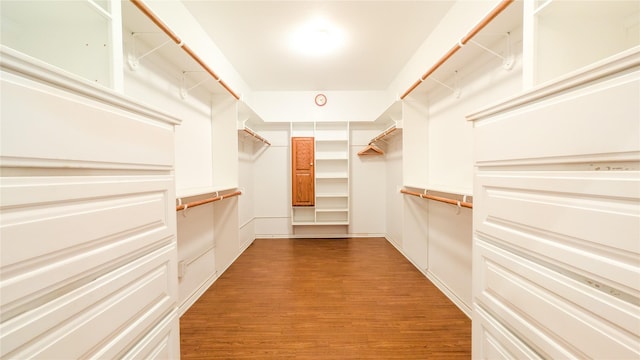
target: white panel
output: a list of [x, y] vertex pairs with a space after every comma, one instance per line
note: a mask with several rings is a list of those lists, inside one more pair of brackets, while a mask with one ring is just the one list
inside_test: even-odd
[[2, 325], [2, 344], [1, 349], [3, 357], [18, 358], [36, 357], [43, 358], [82, 358], [90, 356], [105, 358], [114, 358], [133, 345], [137, 338], [173, 310], [176, 305], [176, 295], [170, 291], [176, 275], [174, 263], [175, 244], [174, 243], [129, 263], [107, 274], [96, 277], [94, 281], [56, 294], [55, 298], [33, 307], [29, 310], [4, 321]]
[[237, 127], [237, 115], [236, 100], [227, 94], [212, 97], [212, 146], [213, 186], [217, 189], [231, 189], [238, 186], [238, 150]]
[[179, 318], [175, 315], [169, 315], [157, 326], [130, 351], [121, 358], [126, 359], [148, 359], [152, 360], [157, 359], [171, 360], [180, 358], [179, 327]]
[[479, 259], [476, 263], [475, 271], [479, 273], [482, 280], [478, 286], [477, 295], [480, 305], [484, 307], [520, 338], [524, 338], [546, 358], [586, 357], [603, 358], [637, 358], [640, 354], [640, 309], [637, 304], [619, 298], [602, 288], [594, 287], [567, 274], [560, 273], [535, 262], [486, 243], [481, 239], [476, 239], [476, 246]]
[[386, 215], [385, 230], [388, 237], [399, 247], [403, 248], [403, 222], [404, 196], [399, 191], [402, 185], [402, 136], [396, 136], [389, 142], [385, 156], [386, 160], [386, 166], [385, 170], [386, 178], [386, 201], [385, 205], [386, 211]]
[[71, 165], [86, 168], [150, 168], [171, 169], [174, 160], [173, 147], [173, 126], [151, 121], [147, 118], [102, 103], [85, 97], [76, 96], [59, 89], [19, 78], [11, 74], [3, 73], [1, 99], [2, 130], [0, 134], [0, 150], [4, 166], [22, 166], [67, 167]]
[[428, 234], [429, 230], [428, 213], [428, 206], [427, 201], [413, 196], [404, 196], [403, 225], [403, 252], [422, 270], [426, 270], [428, 266]]
[[638, 104], [640, 97], [640, 70], [625, 75], [578, 89], [518, 109], [485, 121], [476, 122], [475, 134], [476, 138], [475, 154], [477, 164], [481, 166], [488, 162], [522, 160], [530, 161], [540, 158], [555, 162], [566, 161], [566, 157], [579, 156], [582, 161], [594, 161], [604, 154], [627, 153], [627, 157], [636, 158], [640, 143], [640, 108]]
[[284, 217], [257, 217], [255, 220], [255, 227], [256, 237], [283, 236], [287, 236], [293, 234], [291, 224], [291, 220], [289, 216]]
[[640, 178], [640, 172], [536, 172], [536, 177], [526, 174], [492, 172], [479, 175], [477, 179], [482, 189], [478, 196], [482, 197], [483, 206], [476, 215], [476, 232], [496, 238], [508, 245], [559, 265], [571, 267], [583, 275], [628, 293], [640, 296], [640, 271], [637, 260], [640, 253]]
[[221, 274], [235, 259], [239, 254], [240, 249], [239, 240], [238, 207], [238, 197], [233, 197], [214, 203], [214, 215], [213, 222], [214, 234], [216, 271]]
[[[254, 175], [254, 190], [256, 195], [255, 212], [256, 217], [289, 217], [291, 205], [290, 172], [289, 147], [270, 146], [255, 162]], [[256, 232], [260, 233], [257, 228]]]
[[289, 122], [312, 121], [363, 121], [375, 119], [393, 101], [385, 91], [326, 91], [327, 99], [326, 105], [321, 107], [316, 106], [313, 100], [317, 92], [303, 91], [253, 91], [251, 95], [250, 104], [265, 122]]
[[69, 2], [61, 3], [41, 2], [3, 1], [1, 5], [2, 21], [2, 43], [5, 45], [79, 75], [91, 82], [95, 82], [107, 87], [115, 85], [111, 83], [111, 56], [114, 46], [109, 35], [109, 28], [114, 25], [110, 17], [105, 16], [87, 2]]
[[174, 241], [175, 221], [167, 212], [167, 207], [174, 202], [167, 190], [174, 185], [170, 176], [144, 177], [112, 177], [2, 178], [2, 216], [1, 220], [2, 278], [0, 295], [3, 305], [2, 311], [5, 316], [13, 316], [31, 301], [42, 301], [48, 293], [85, 283], [147, 252], [152, 248]]
[[351, 149], [351, 215], [349, 233], [371, 233], [376, 234], [385, 233], [385, 217], [386, 207], [383, 200], [379, 195], [384, 193], [386, 183], [385, 172], [385, 161], [384, 157], [378, 156], [358, 156], [357, 153], [362, 148], [358, 146], [352, 146]]
[[507, 329], [483, 309], [483, 308], [476, 304], [472, 325], [473, 329], [473, 345], [475, 354], [483, 354], [483, 358], [490, 359], [543, 359], [525, 344], [514, 334]]
[[179, 304], [181, 308], [197, 294], [201, 294], [203, 290], [202, 288], [216, 272], [216, 265], [215, 248], [211, 247], [200, 249], [200, 253], [192, 258], [180, 261], [178, 267], [182, 276], [179, 280]]
[[[209, 279], [216, 269], [214, 250], [214, 230], [213, 226], [214, 204], [205, 204], [188, 210], [184, 216], [185, 212], [181, 211], [176, 214], [178, 229], [178, 262], [180, 271], [179, 288], [179, 302], [181, 305], [200, 289], [198, 288]], [[197, 197], [192, 199], [194, 200], [202, 197]]]
[[255, 220], [252, 220], [244, 224], [240, 224], [239, 233], [239, 242], [240, 250], [243, 251], [251, 244], [256, 237], [255, 232]]
[[425, 188], [428, 183], [428, 116], [426, 106], [415, 101], [403, 101], [403, 185]]
[[[509, 71], [500, 66], [500, 60], [492, 54], [475, 47], [479, 54], [475, 56], [472, 64], [465, 64], [457, 76], [448, 76], [446, 70], [442, 69], [433, 77], [458, 89], [458, 96], [449, 89], [433, 81], [423, 83], [415, 96], [423, 95], [429, 99], [428, 130], [428, 185], [430, 189], [438, 189], [455, 193], [471, 194], [473, 185], [473, 170], [474, 152], [473, 124], [465, 120], [465, 115], [471, 111], [509, 96], [521, 89], [521, 62], [518, 56], [521, 50], [520, 35], [520, 29], [510, 29], [512, 46], [511, 51], [515, 58], [515, 66]], [[499, 53], [504, 51], [504, 41], [497, 41], [492, 50]], [[464, 48], [461, 52], [472, 52], [473, 46]]]
[[242, 191], [242, 196], [240, 196], [238, 200], [239, 204], [239, 221], [241, 225], [248, 221], [252, 220], [254, 217], [254, 206], [256, 199], [256, 195], [254, 191], [254, 162], [250, 160], [241, 158], [239, 162], [239, 186]]
[[472, 258], [472, 210], [463, 208], [458, 215], [456, 206], [433, 201], [418, 199], [424, 202], [429, 202], [428, 207], [428, 271], [435, 276], [469, 308], [471, 308], [472, 299], [471, 294], [471, 286], [472, 274], [471, 270]]
[[473, 357], [484, 358], [491, 356], [522, 357], [516, 350], [530, 349], [543, 358], [640, 358], [640, 179], [638, 160], [640, 152], [640, 80], [636, 55], [629, 53], [571, 75], [556, 83], [548, 84], [471, 116], [475, 121], [477, 171], [474, 186], [474, 329]]

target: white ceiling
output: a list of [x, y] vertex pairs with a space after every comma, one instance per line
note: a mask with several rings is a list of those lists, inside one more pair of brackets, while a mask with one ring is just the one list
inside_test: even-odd
[[[183, 0], [185, 5], [218, 46], [253, 91], [292, 91], [385, 90], [398, 73], [453, 4], [452, 0], [402, 1], [241, 1], [203, 1]], [[291, 31], [310, 19], [320, 15], [345, 31], [347, 41], [342, 51], [323, 57], [312, 58], [298, 55], [289, 48], [288, 40]]]

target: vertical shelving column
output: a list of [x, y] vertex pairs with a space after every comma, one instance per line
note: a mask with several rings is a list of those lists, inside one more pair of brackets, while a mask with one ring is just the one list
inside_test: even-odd
[[316, 159], [316, 202], [315, 215], [317, 224], [336, 225], [349, 225], [349, 122], [317, 122], [315, 125]]

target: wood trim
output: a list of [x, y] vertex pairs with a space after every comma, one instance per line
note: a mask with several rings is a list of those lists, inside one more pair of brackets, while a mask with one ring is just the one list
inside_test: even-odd
[[470, 40], [504, 10], [515, 0], [503, 0], [488, 14], [464, 37], [461, 39], [461, 43], [464, 45]]
[[183, 204], [176, 206], [176, 211], [178, 211], [198, 206], [222, 200], [228, 198], [241, 195], [243, 193], [240, 191], [235, 191], [235, 192], [205, 199], [192, 202], [185, 204]]
[[240, 101], [240, 97], [201, 59], [188, 45], [184, 44], [183, 40], [174, 32], [147, 6], [140, 0], [131, 0], [132, 3], [145, 15], [179, 46], [196, 62], [208, 73], [228, 92], [236, 99]]
[[270, 142], [255, 132], [249, 128], [248, 127], [244, 127], [242, 130], [251, 136], [264, 143], [270, 146], [271, 144]]
[[406, 90], [399, 99], [403, 100], [425, 80], [447, 61], [464, 45], [474, 37], [479, 32], [485, 27], [507, 7], [515, 0], [503, 0], [488, 14], [469, 32], [441, 58], [423, 75], [412, 85]]
[[441, 202], [454, 205], [472, 209], [473, 208], [473, 204], [469, 202], [455, 200], [443, 197], [420, 193], [409, 191], [401, 188], [400, 192], [404, 194], [415, 196], [422, 198]]

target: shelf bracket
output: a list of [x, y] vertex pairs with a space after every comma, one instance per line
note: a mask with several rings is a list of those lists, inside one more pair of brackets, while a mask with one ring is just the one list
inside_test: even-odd
[[442, 86], [452, 91], [457, 99], [459, 99], [461, 95], [461, 91], [460, 87], [458, 83], [458, 72], [457, 69], [454, 73], [454, 81], [455, 85], [453, 87], [446, 84], [432, 77], [427, 78], [430, 79]]
[[469, 40], [469, 42], [477, 46], [491, 54], [501, 59], [502, 59], [502, 67], [506, 70], [511, 70], [513, 67], [515, 62], [514, 59], [514, 55], [512, 52], [511, 47], [510, 34], [508, 31], [505, 36], [506, 37], [505, 50], [505, 54], [504, 56], [496, 52], [473, 40]]
[[153, 32], [149, 33], [137, 32], [131, 32], [132, 40], [132, 50], [127, 57], [127, 61], [130, 68], [135, 71], [139, 68], [140, 60], [149, 55], [153, 53], [166, 45], [172, 42], [171, 40], [167, 40], [154, 48], [139, 56], [136, 55], [137, 51], [136, 41], [137, 36], [141, 34], [162, 34]]
[[204, 71], [183, 71], [181, 80], [180, 97], [185, 100], [189, 92], [197, 87], [210, 80], [212, 79], [208, 77], [203, 80], [202, 80], [188, 88], [186, 87], [186, 83], [187, 73], [197, 72], [198, 73], [204, 73]]

